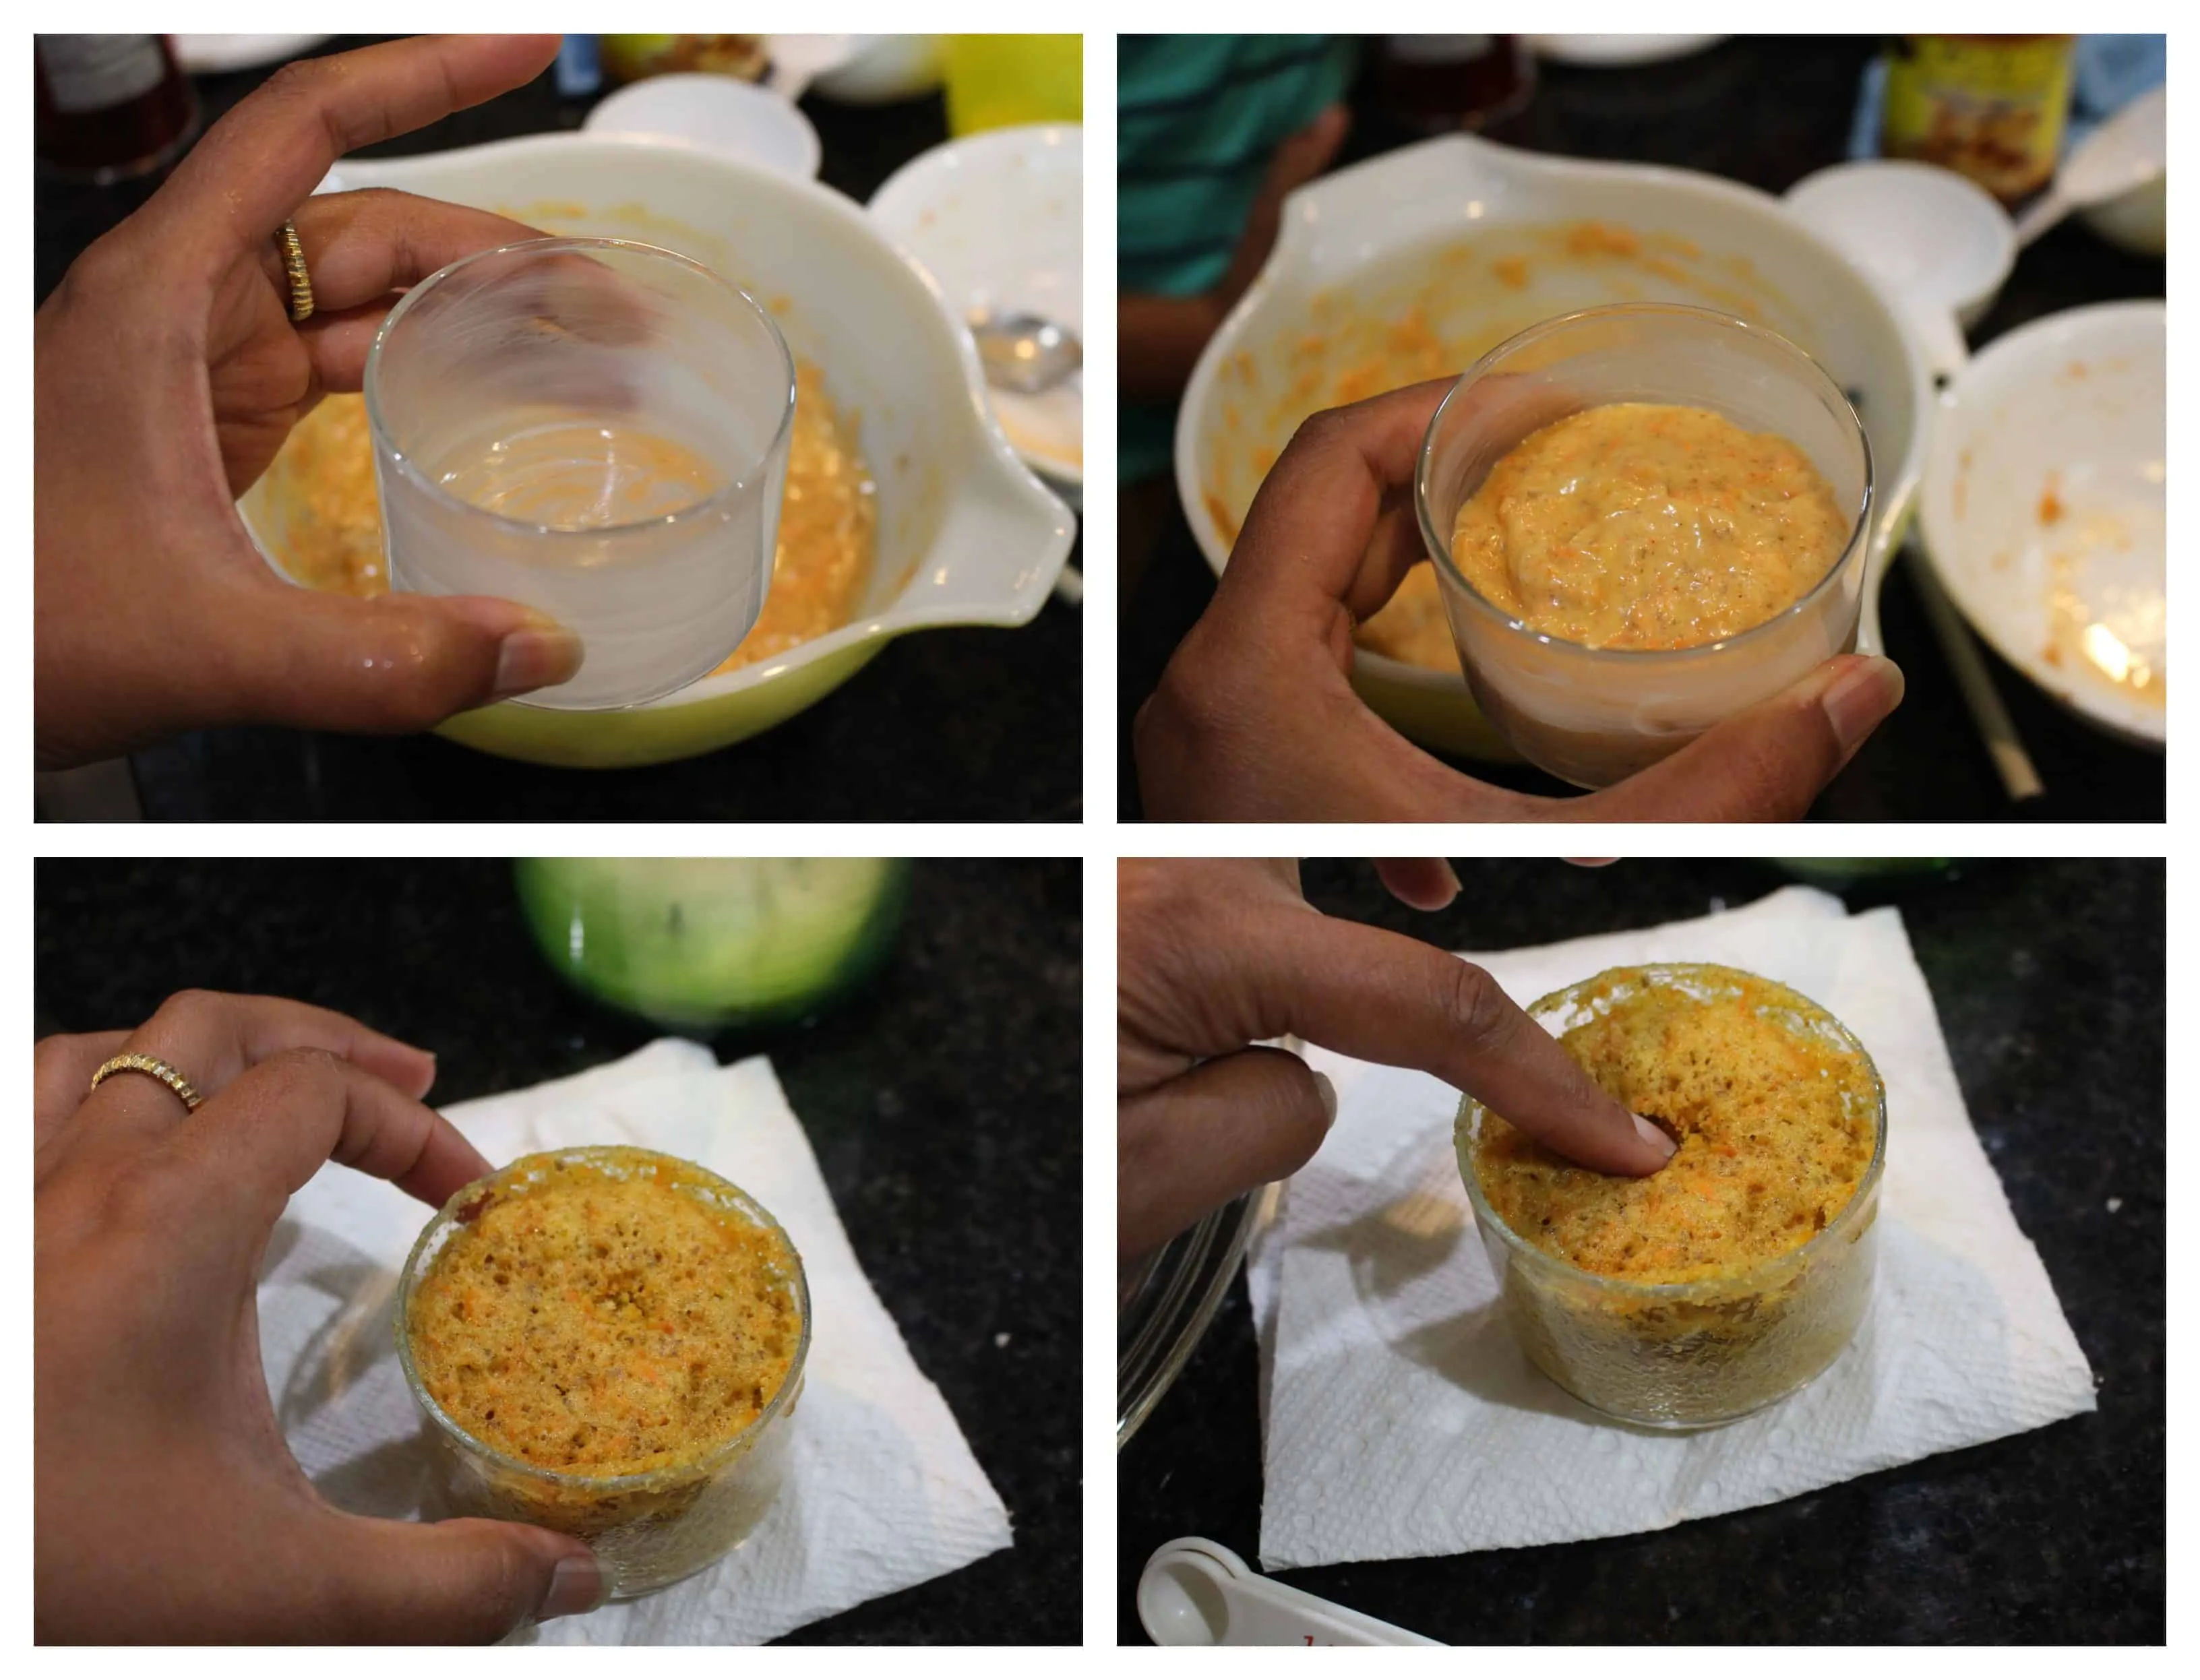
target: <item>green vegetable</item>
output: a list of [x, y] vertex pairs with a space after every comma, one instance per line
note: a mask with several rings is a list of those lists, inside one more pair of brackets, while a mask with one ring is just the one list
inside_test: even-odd
[[1847, 859], [1834, 858], [1787, 858], [1770, 860], [1775, 866], [1802, 879], [1834, 887], [1861, 882], [1944, 872], [1955, 860], [1935, 858]]
[[663, 1025], [684, 1029], [763, 1025], [802, 1018], [868, 977], [891, 948], [905, 894], [907, 867], [901, 860], [869, 859], [541, 859], [519, 860], [515, 868], [519, 895], [533, 934], [552, 965], [579, 990]]

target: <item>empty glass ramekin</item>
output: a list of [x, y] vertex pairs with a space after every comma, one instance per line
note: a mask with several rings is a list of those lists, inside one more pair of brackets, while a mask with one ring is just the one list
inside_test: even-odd
[[[1665, 757], [1723, 720], [1787, 688], [1825, 659], [1853, 648], [1862, 598], [1872, 493], [1872, 458], [1861, 422], [1840, 387], [1803, 351], [1773, 331], [1707, 309], [1672, 304], [1631, 303], [1595, 307], [1543, 322], [1498, 346], [1460, 376], [1431, 421], [1419, 461], [1415, 500], [1425, 541], [1435, 563], [1461, 666], [1480, 709], [1525, 757], [1552, 773], [1583, 787], [1605, 786]], [[1717, 642], [1675, 650], [1594, 649], [1534, 630], [1477, 592], [1454, 561], [1451, 545], [1460, 511], [1500, 458], [1540, 427], [1583, 408], [1640, 401], [1710, 410], [1751, 432], [1782, 435], [1809, 457], [1852, 522], [1842, 552], [1816, 586], [1773, 619]]]
[[600, 1170], [636, 1158], [676, 1166], [682, 1190], [785, 1236], [771, 1214], [732, 1183], [691, 1163], [623, 1146], [588, 1146], [527, 1157], [459, 1193], [429, 1223], [406, 1262], [397, 1297], [395, 1325], [402, 1368], [435, 1454], [443, 1514], [478, 1516], [531, 1523], [587, 1540], [612, 1583], [611, 1597], [624, 1600], [657, 1590], [716, 1562], [745, 1541], [766, 1515], [783, 1482], [811, 1335], [810, 1302], [800, 1257], [787, 1242], [794, 1269], [789, 1282], [800, 1317], [799, 1339], [783, 1381], [758, 1417], [738, 1435], [681, 1464], [621, 1476], [594, 1476], [544, 1468], [511, 1456], [477, 1438], [450, 1416], [427, 1391], [416, 1365], [409, 1329], [414, 1291], [486, 1186], [545, 1171], [553, 1161], [584, 1163]]
[[[1648, 1285], [1594, 1274], [1536, 1246], [1508, 1227], [1491, 1207], [1474, 1168], [1473, 1150], [1489, 1111], [1472, 1096], [1463, 1100], [1454, 1129], [1457, 1160], [1507, 1318], [1531, 1361], [1560, 1386], [1599, 1412], [1653, 1429], [1692, 1429], [1728, 1422], [1764, 1409], [1807, 1385], [1833, 1363], [1861, 1325], [1870, 1298], [1876, 1260], [1876, 1209], [1886, 1153], [1887, 1114], [1883, 1082], [1863, 1044], [1830, 1014], [1813, 1004], [1782, 1022], [1860, 1056], [1871, 1080], [1875, 1149], [1850, 1200], [1802, 1246], [1714, 1280]], [[1622, 1000], [1606, 973], [1552, 993], [1530, 1006], [1530, 1018], [1557, 1036]], [[1687, 987], [1730, 984], [1732, 971], [1692, 964], [1659, 964], [1641, 968], [1643, 984]]]

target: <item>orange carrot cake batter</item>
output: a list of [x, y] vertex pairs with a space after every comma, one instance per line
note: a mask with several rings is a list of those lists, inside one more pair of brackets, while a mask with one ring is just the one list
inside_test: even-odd
[[[876, 542], [876, 488], [849, 423], [834, 406], [816, 365], [799, 362], [795, 411], [770, 590], [758, 622], [718, 670], [728, 671], [776, 656], [852, 621], [868, 582]], [[362, 396], [354, 394], [326, 397], [294, 431], [267, 473], [268, 541], [290, 576], [313, 588], [370, 598], [389, 590], [371, 435]]]
[[1830, 487], [1801, 449], [1778, 435], [1747, 433], [1718, 414], [1672, 405], [1618, 403], [1589, 408], [1542, 428], [1503, 456], [1457, 516], [1453, 557], [1468, 581], [1491, 603], [1537, 631], [1593, 648], [1676, 649], [1716, 642], [1774, 618], [1821, 580], [1845, 548], [1851, 528]]

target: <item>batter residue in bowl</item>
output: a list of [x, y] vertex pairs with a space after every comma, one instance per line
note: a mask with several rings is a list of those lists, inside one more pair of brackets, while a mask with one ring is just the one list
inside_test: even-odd
[[1537, 631], [1591, 648], [1682, 649], [1717, 641], [1773, 619], [1822, 580], [1845, 549], [1852, 525], [1806, 454], [1783, 437], [1748, 432], [1709, 411], [1670, 405], [1620, 402], [1587, 409], [1535, 431], [1501, 458], [1458, 514], [1453, 556], [1466, 579], [1491, 604]]
[[[826, 394], [822, 370], [807, 362], [798, 364], [798, 392], [771, 588], [758, 622], [718, 671], [730, 671], [781, 653], [841, 627], [853, 619], [870, 571], [876, 534], [875, 485], [854, 439]], [[315, 588], [370, 598], [389, 589], [371, 439], [363, 397], [347, 394], [327, 398], [295, 429], [269, 470], [265, 487], [273, 530], [265, 533], [284, 569], [294, 580]]]
[[1569, 1164], [1493, 1115], [1476, 1146], [1474, 1171], [1492, 1210], [1520, 1239], [1588, 1271], [1641, 1283], [1665, 1284], [1730, 1276], [1806, 1244], [1850, 1202], [1876, 1149], [1877, 1081], [1865, 1057], [1814, 1026], [1830, 1018], [1790, 989], [1735, 970], [1706, 968], [1709, 986], [1655, 981], [1632, 969], [1599, 977], [1598, 989], [1614, 999], [1608, 1008], [1561, 1035], [1565, 1050], [1630, 1111], [1660, 1120], [1679, 1140], [1672, 1161], [1648, 1178], [1612, 1177]]

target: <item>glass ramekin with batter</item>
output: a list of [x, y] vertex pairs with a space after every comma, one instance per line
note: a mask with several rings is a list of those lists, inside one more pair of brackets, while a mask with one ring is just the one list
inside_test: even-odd
[[1872, 502], [1872, 462], [1864, 427], [1840, 387], [1803, 351], [1773, 331], [1700, 307], [1641, 302], [1589, 309], [1538, 324], [1496, 347], [1462, 376], [1431, 422], [1417, 471], [1416, 505], [1464, 671], [1482, 710], [1530, 761], [1581, 787], [1606, 786], [1665, 757], [1723, 720], [1787, 688], [1825, 659], [1855, 647]]

